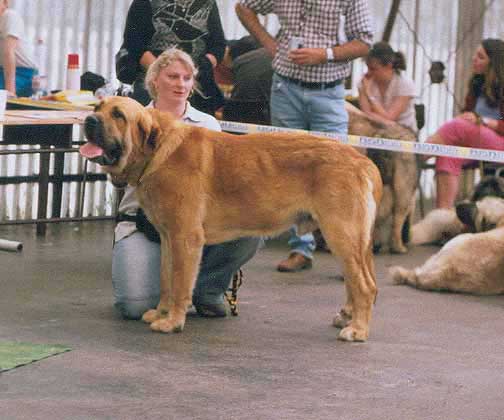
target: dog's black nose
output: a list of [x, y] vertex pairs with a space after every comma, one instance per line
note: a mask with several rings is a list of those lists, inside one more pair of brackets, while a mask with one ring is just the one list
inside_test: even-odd
[[455, 208], [456, 214], [459, 220], [463, 223], [468, 226], [475, 231], [475, 222], [478, 209], [474, 202], [461, 202], [456, 204]]
[[92, 139], [95, 138], [96, 134], [97, 127], [99, 126], [99, 119], [95, 116], [97, 115], [90, 115], [85, 119], [84, 123], [85, 135], [88, 139]]

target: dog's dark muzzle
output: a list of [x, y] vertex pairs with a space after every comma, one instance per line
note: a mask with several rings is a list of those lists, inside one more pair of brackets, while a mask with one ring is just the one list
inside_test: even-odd
[[96, 141], [96, 139], [99, 133], [101, 136], [102, 128], [102, 123], [101, 123], [99, 118], [95, 115], [90, 115], [85, 119], [84, 124], [84, 129], [86, 138], [90, 141]]
[[122, 149], [118, 141], [114, 141], [106, 140], [104, 135], [103, 124], [100, 118], [94, 114], [87, 117], [84, 122], [84, 130], [88, 143], [80, 148], [81, 154], [89, 160], [103, 166], [110, 166], [115, 164], [120, 158], [122, 153]]

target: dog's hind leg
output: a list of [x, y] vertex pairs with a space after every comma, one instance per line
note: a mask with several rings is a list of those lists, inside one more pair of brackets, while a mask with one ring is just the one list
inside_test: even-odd
[[444, 279], [447, 275], [441, 270], [424, 270], [423, 267], [410, 270], [399, 266], [395, 266], [390, 268], [389, 272], [392, 278], [393, 283], [397, 285], [408, 285], [415, 288], [423, 290], [433, 290], [438, 291], [450, 289]]
[[336, 214], [338, 218], [349, 221], [346, 223], [336, 223], [326, 220], [322, 217], [319, 221], [322, 232], [331, 251], [342, 258], [344, 268], [345, 284], [347, 295], [346, 304], [333, 321], [333, 325], [343, 327], [338, 338], [345, 341], [366, 341], [369, 334], [369, 325], [372, 309], [377, 293], [372, 252], [372, 228], [374, 217], [366, 223], [366, 218], [370, 218], [370, 214], [362, 213], [363, 217], [358, 216], [358, 211], [353, 213], [350, 205], [345, 215], [339, 211], [326, 213], [332, 218]]
[[158, 313], [167, 310], [168, 316], [155, 320], [151, 325], [151, 329], [166, 333], [183, 331], [185, 323], [187, 309], [191, 303], [194, 284], [198, 272], [201, 259], [204, 242], [204, 235], [202, 229], [192, 229], [190, 230], [180, 230], [176, 233], [170, 235], [171, 270], [166, 271], [161, 273], [161, 295], [160, 302], [158, 306]]
[[345, 282], [346, 298], [346, 303], [336, 315], [333, 319], [332, 324], [334, 327], [342, 329], [348, 326], [352, 319], [353, 305], [352, 296], [351, 292], [352, 292], [348, 282]]
[[417, 277], [414, 270], [407, 269], [403, 267], [399, 266], [394, 266], [389, 269], [390, 276], [391, 274], [393, 284], [402, 285], [407, 284], [416, 287], [417, 281]]
[[416, 166], [413, 155], [413, 160], [402, 157], [396, 160], [393, 181], [393, 198], [392, 221], [392, 227], [390, 241], [390, 252], [402, 254], [407, 252], [408, 250], [404, 243], [402, 238], [403, 228], [407, 218], [413, 212], [414, 206], [414, 197], [416, 186]]
[[[371, 246], [369, 244], [365, 250], [361, 248], [355, 239], [349, 236], [345, 236], [342, 231], [338, 231], [328, 234], [324, 232], [324, 237], [331, 237], [328, 241], [329, 247], [342, 258], [344, 268], [345, 284], [347, 291], [347, 303], [340, 312], [343, 321], [341, 325], [343, 328], [340, 333], [338, 338], [347, 341], [366, 341], [369, 334], [369, 323], [371, 319], [371, 313], [377, 292], [375, 280], [372, 274], [373, 270], [369, 265], [369, 258], [366, 254], [372, 254]], [[333, 239], [337, 235], [340, 239]], [[352, 248], [358, 251], [353, 253]]]
[[[332, 325], [337, 328], [344, 328], [349, 325], [352, 318], [353, 307], [352, 294], [352, 289], [349, 282], [345, 282], [345, 286], [347, 298], [347, 300], [345, 304], [338, 314], [333, 319]], [[367, 264], [364, 268], [368, 270], [369, 277], [370, 276], [374, 279], [376, 278], [374, 264], [373, 251], [367, 253]]]

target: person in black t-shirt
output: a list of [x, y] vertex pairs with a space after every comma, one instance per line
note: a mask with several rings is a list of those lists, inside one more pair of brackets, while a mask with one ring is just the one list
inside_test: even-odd
[[197, 89], [190, 102], [193, 106], [203, 112], [214, 114], [216, 109], [223, 105], [224, 99], [222, 94], [214, 80], [213, 69], [223, 57], [225, 48], [225, 39], [217, 5], [215, 0], [134, 0], [128, 12], [124, 34], [124, 41], [123, 45], [139, 64], [137, 77], [133, 85], [133, 92], [132, 97], [145, 105], [151, 100], [144, 86], [145, 73], [150, 64], [164, 51], [171, 47], [176, 47], [188, 53], [196, 64], [198, 68]]

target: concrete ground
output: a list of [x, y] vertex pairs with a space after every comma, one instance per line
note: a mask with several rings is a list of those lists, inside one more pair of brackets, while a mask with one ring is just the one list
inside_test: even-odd
[[504, 297], [478, 297], [465, 295], [427, 292], [391, 285], [386, 268], [394, 263], [412, 267], [422, 262], [438, 248], [418, 247], [405, 256], [380, 255], [376, 257], [379, 290], [369, 342], [361, 344], [336, 341], [338, 331], [330, 325], [333, 316], [344, 302], [344, 285], [335, 276], [340, 270], [329, 254], [317, 253], [314, 268], [309, 272], [285, 274], [275, 272], [275, 264], [287, 254], [284, 242], [270, 242], [245, 268], [245, 283], [240, 292], [240, 316], [217, 320], [190, 317], [182, 334], [166, 335], [151, 332], [144, 323], [119, 320], [113, 309], [110, 279], [112, 224], [108, 222], [90, 222], [81, 224], [51, 225], [45, 238], [36, 238], [34, 226], [0, 227], [0, 238], [23, 241], [25, 250], [17, 254], [0, 252], [0, 340], [69, 345], [73, 350], [0, 374], [0, 420], [62, 419], [67, 420], [114, 419], [221, 419], [454, 420], [499, 420], [504, 418], [504, 337], [502, 324]]

